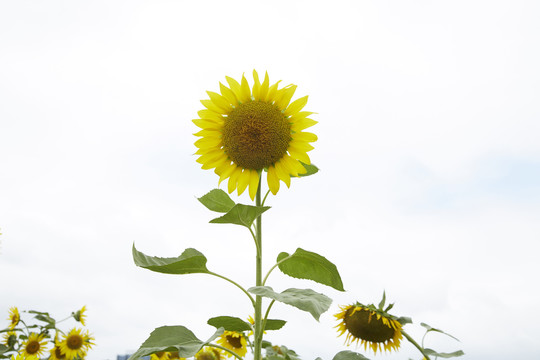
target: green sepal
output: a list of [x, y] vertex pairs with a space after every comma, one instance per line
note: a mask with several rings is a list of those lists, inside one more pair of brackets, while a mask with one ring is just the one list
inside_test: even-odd
[[318, 167], [312, 164], [306, 164], [300, 161], [300, 162], [305, 169], [306, 169], [306, 173], [300, 174], [298, 174], [299, 177], [303, 177], [312, 175], [318, 172], [319, 171]]
[[462, 356], [465, 354], [462, 350], [460, 350], [450, 353], [440, 353], [428, 348], [425, 348], [424, 351], [426, 355], [444, 358], [450, 358]]
[[190, 330], [183, 326], [162, 326], [154, 330], [147, 339], [134, 354], [130, 356], [129, 360], [134, 360], [162, 351], [178, 351], [178, 356], [181, 357], [188, 358], [193, 356], [204, 346], [211, 342], [224, 333], [224, 328], [219, 328], [208, 340], [204, 341], [199, 340]]
[[220, 189], [214, 189], [209, 192], [203, 196], [198, 199], [205, 207], [212, 211], [226, 213], [234, 207], [235, 203], [229, 196], [226, 192]]
[[453, 336], [439, 329], [434, 328], [427, 324], [422, 322], [422, 323], [419, 324], [425, 328], [426, 328], [426, 333], [431, 332], [438, 332], [448, 336], [452, 338], [457, 341], [461, 341], [460, 340]]
[[336, 266], [331, 262], [322, 256], [315, 253], [298, 248], [291, 256], [285, 252], [280, 253], [277, 258], [278, 266], [283, 273], [294, 278], [308, 279], [333, 288], [340, 291], [344, 291], [342, 280]]
[[226, 316], [220, 316], [218, 317], [214, 317], [208, 320], [207, 323], [212, 326], [218, 328], [222, 327], [227, 331], [231, 331], [242, 332], [251, 330], [250, 324], [241, 319], [236, 317]]
[[137, 250], [133, 244], [132, 252], [134, 261], [137, 266], [160, 273], [174, 274], [210, 273], [206, 266], [207, 259], [202, 253], [192, 248], [188, 248], [179, 256], [175, 258], [165, 258], [148, 256]]
[[347, 350], [339, 352], [333, 357], [333, 359], [331, 360], [369, 360], [369, 359], [362, 355], [352, 351]]
[[319, 321], [320, 315], [328, 310], [332, 302], [330, 298], [323, 294], [318, 293], [310, 289], [299, 289], [291, 288], [279, 293], [274, 292], [272, 288], [267, 286], [258, 286], [249, 288], [248, 291], [254, 294], [272, 299], [295, 307], [301, 310], [309, 312], [317, 321]]
[[210, 223], [232, 224], [241, 225], [250, 228], [255, 219], [270, 208], [266, 206], [255, 206], [240, 204], [236, 204], [224, 215], [218, 218], [211, 220]]

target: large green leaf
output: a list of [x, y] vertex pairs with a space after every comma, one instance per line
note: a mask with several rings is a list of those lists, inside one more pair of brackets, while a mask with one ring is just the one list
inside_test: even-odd
[[250, 324], [241, 319], [236, 317], [226, 316], [218, 316], [220, 317], [215, 317], [208, 320], [208, 324], [217, 328], [221, 327], [228, 331], [233, 331], [240, 332], [252, 330]]
[[198, 199], [205, 207], [212, 211], [226, 213], [234, 207], [235, 203], [228, 195], [227, 193], [220, 189], [214, 189]]
[[271, 319], [267, 319], [264, 331], [269, 330], [278, 330], [282, 328], [286, 323], [286, 321], [285, 320]]
[[196, 250], [191, 248], [187, 249], [179, 256], [175, 258], [165, 258], [148, 256], [137, 250], [133, 244], [132, 252], [134, 261], [137, 266], [161, 273], [174, 274], [208, 273], [209, 272], [206, 266], [207, 259], [203, 254]]
[[362, 355], [352, 351], [346, 350], [338, 353], [334, 356], [333, 360], [369, 360], [369, 359]]
[[301, 161], [302, 166], [306, 169], [306, 173], [300, 174], [298, 174], [298, 176], [303, 177], [312, 175], [318, 172], [319, 171], [318, 167], [312, 164], [309, 165], [302, 162]]
[[330, 298], [323, 294], [318, 293], [310, 289], [299, 289], [291, 288], [279, 293], [274, 292], [272, 288], [267, 286], [250, 287], [248, 291], [256, 295], [257, 295], [273, 299], [280, 302], [293, 306], [301, 310], [309, 312], [318, 322], [321, 314], [327, 311], [332, 301]]
[[241, 204], [236, 204], [233, 208], [224, 215], [218, 218], [211, 220], [210, 223], [214, 223], [233, 224], [241, 225], [249, 228], [252, 224], [255, 219], [271, 207], [254, 206]]
[[224, 331], [222, 328], [218, 329], [208, 340], [204, 341], [199, 340], [190, 330], [183, 326], [164, 326], [155, 329], [150, 336], [128, 360], [135, 360], [148, 355], [161, 351], [178, 351], [178, 355], [185, 358], [192, 357], [203, 347], [221, 335]]
[[335, 265], [322, 256], [315, 253], [298, 248], [294, 254], [290, 255], [285, 252], [280, 253], [277, 258], [278, 266], [283, 273], [292, 277], [303, 279], [309, 279], [328, 286], [340, 291], [344, 291], [342, 280]]

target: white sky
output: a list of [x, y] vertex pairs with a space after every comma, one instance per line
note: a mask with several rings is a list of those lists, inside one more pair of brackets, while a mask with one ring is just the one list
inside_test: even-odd
[[[0, 268], [0, 312], [7, 314], [9, 306], [46, 311], [59, 319], [86, 304], [89, 325], [98, 345], [88, 354], [88, 360], [106, 360], [136, 349], [156, 326], [185, 325], [203, 340], [214, 332], [205, 320], [218, 314], [246, 317], [252, 313], [241, 293], [221, 280], [201, 275], [167, 276], [135, 268], [131, 258], [131, 243], [150, 255], [175, 256], [192, 246], [209, 258], [209, 268], [251, 287], [254, 250], [248, 233], [239, 227], [206, 223], [214, 216], [195, 199], [218, 185], [215, 174], [200, 169], [194, 158], [194, 119], [207, 90], [216, 91], [226, 75], [238, 78], [244, 72], [269, 70], [270, 80], [298, 84], [297, 96], [311, 95], [306, 110], [316, 111], [318, 141], [310, 157], [322, 170], [317, 176], [293, 181], [293, 186], [267, 201], [273, 208], [264, 217], [265, 265], [270, 267], [278, 253], [302, 248], [322, 254], [338, 265], [347, 293], [343, 293], [275, 273], [268, 284], [280, 291], [290, 287], [311, 287], [335, 299], [331, 309], [317, 324], [310, 316], [285, 305], [275, 306], [271, 317], [289, 320], [282, 332], [268, 334], [269, 340], [292, 347], [305, 359], [331, 359], [343, 346], [344, 338], [336, 338], [333, 315], [341, 304], [378, 302], [384, 289], [395, 306], [393, 314], [412, 317], [416, 323], [405, 328], [419, 338], [422, 321], [456, 335], [461, 343], [434, 334], [425, 344], [441, 351], [464, 350], [471, 359], [539, 359], [540, 318], [536, 308], [540, 302], [538, 248], [540, 229], [540, 129], [538, 100], [540, 93], [540, 4], [534, 1], [111, 1], [1, 1], [0, 6]], [[406, 341], [399, 353], [375, 358], [386, 359], [422, 358]]]

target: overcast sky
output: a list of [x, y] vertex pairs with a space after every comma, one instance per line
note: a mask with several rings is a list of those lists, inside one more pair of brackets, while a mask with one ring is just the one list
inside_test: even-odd
[[[318, 323], [308, 314], [285, 305], [274, 305], [271, 317], [290, 320], [281, 332], [267, 334], [270, 341], [295, 349], [303, 358], [331, 360], [335, 353], [346, 348], [333, 327], [338, 306], [354, 302], [377, 303], [385, 289], [395, 315], [412, 317], [414, 323], [404, 328], [419, 339], [422, 321], [460, 338], [461, 344], [436, 334], [426, 339], [426, 346], [449, 352], [462, 348], [470, 359], [539, 359], [540, 303], [538, 247], [540, 228], [540, 48], [540, 2], [528, 1], [16, 1], [0, 1], [0, 229], [0, 311], [5, 327], [9, 306], [46, 311], [59, 319], [86, 304], [89, 327], [98, 345], [88, 353], [88, 360], [106, 360], [137, 349], [156, 326], [185, 325], [203, 340], [213, 333], [206, 319], [217, 315], [250, 316], [249, 303], [235, 287], [205, 275], [169, 276], [138, 269], [131, 259], [131, 244], [152, 256], [176, 256], [191, 246], [207, 255], [209, 268], [248, 286], [253, 285], [254, 249], [248, 232], [238, 226], [207, 224], [215, 216], [195, 199], [218, 185], [215, 173], [200, 169], [193, 156], [196, 127], [191, 123], [208, 91], [217, 91], [226, 77], [268, 71], [271, 81], [298, 84], [296, 96], [310, 95], [306, 110], [317, 112], [314, 131], [320, 137], [309, 156], [322, 170], [315, 176], [296, 180], [266, 202], [273, 208], [263, 217], [265, 266], [270, 268], [279, 252], [304, 248], [325, 256], [339, 267], [347, 293], [273, 273], [268, 284], [280, 292], [289, 287], [310, 287], [335, 299], [331, 308]], [[369, 358], [389, 359], [422, 358], [406, 341], [399, 353]], [[237, 201], [250, 202], [245, 194]]]

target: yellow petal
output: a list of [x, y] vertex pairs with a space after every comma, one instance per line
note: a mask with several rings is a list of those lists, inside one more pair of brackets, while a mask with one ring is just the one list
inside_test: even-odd
[[256, 195], [259, 184], [259, 174], [257, 170], [251, 170], [249, 185], [249, 194], [251, 199], [254, 200]]
[[285, 111], [285, 115], [288, 116], [298, 113], [307, 103], [308, 99], [308, 96], [304, 96], [294, 101], [289, 105]]
[[306, 173], [307, 171], [301, 164], [299, 161], [291, 157], [292, 156], [284, 155], [281, 161], [283, 164], [285, 168], [291, 176], [295, 176], [296, 177], [300, 174]]
[[241, 91], [240, 96], [239, 98], [240, 102], [246, 102], [250, 100], [251, 100], [251, 91], [248, 83], [247, 80], [244, 75], [242, 75], [241, 86]]
[[219, 114], [223, 114], [223, 110], [218, 107], [213, 101], [209, 100], [200, 100], [200, 101], [207, 109]]
[[202, 138], [198, 140], [193, 144], [199, 148], [221, 147], [221, 139], [211, 138]]
[[212, 120], [202, 119], [195, 119], [191, 121], [200, 128], [205, 129], [213, 129], [217, 130], [222, 128], [224, 124], [220, 124], [217, 122]]
[[224, 85], [220, 82], [220, 91], [224, 98], [225, 97], [229, 102], [229, 103], [236, 106], [238, 103], [238, 101], [233, 91]]
[[266, 99], [269, 87], [269, 77], [267, 71], [265, 74], [265, 78], [262, 84], [261, 85], [259, 93], [259, 97], [261, 100]]
[[241, 91], [241, 87], [239, 83], [234, 79], [230, 77], [226, 76], [227, 83], [228, 83], [231, 90], [234, 94], [237, 100], [240, 100], [241, 96], [240, 97]]
[[237, 166], [231, 175], [228, 181], [228, 192], [231, 193], [236, 189], [238, 178], [241, 174], [242, 172], [242, 168], [238, 167]]
[[283, 161], [280, 161], [275, 164], [275, 172], [277, 177], [285, 183], [288, 188], [290, 187], [290, 173], [288, 169], [285, 166]]
[[270, 102], [274, 102], [277, 91], [278, 86], [281, 81], [281, 80], [270, 86], [264, 101]]
[[248, 185], [250, 180], [250, 170], [245, 168], [241, 175], [240, 174], [238, 178], [237, 191], [239, 196], [244, 192]]
[[293, 139], [306, 142], [314, 142], [318, 140], [317, 134], [316, 136], [315, 134], [308, 132], [296, 132], [291, 135]]
[[234, 163], [232, 164], [228, 163], [230, 164], [226, 165], [224, 164], [219, 167], [217, 167], [215, 171], [220, 177], [218, 184], [220, 184], [222, 181], [231, 176], [231, 175], [234, 171], [236, 169], [236, 165]]
[[298, 140], [292, 140], [289, 145], [289, 150], [292, 146], [295, 150], [300, 151], [307, 152], [313, 150], [314, 148], [312, 145], [307, 142], [302, 141]]
[[227, 156], [223, 156], [210, 161], [206, 162], [201, 168], [206, 170], [209, 169], [215, 168], [224, 164], [226, 162], [231, 160], [228, 160]]
[[279, 183], [279, 179], [276, 173], [276, 169], [275, 166], [271, 166], [268, 168], [267, 179], [268, 185], [271, 192], [275, 195], [276, 195], [279, 190], [280, 185]]
[[224, 119], [222, 115], [213, 111], [204, 109], [197, 112], [197, 113], [201, 119], [213, 120], [219, 123], [223, 123], [224, 121]]
[[288, 151], [291, 156], [292, 157], [296, 159], [301, 161], [306, 164], [311, 164], [309, 156], [303, 151], [297, 149], [292, 146], [289, 146]]
[[279, 90], [276, 96], [276, 105], [277, 105], [279, 109], [284, 110], [288, 105], [297, 87], [296, 85], [289, 85]]
[[317, 121], [308, 118], [298, 119], [293, 119], [294, 117], [290, 119], [292, 121], [291, 130], [298, 132], [305, 129], [310, 127], [318, 123]]
[[221, 95], [211, 91], [206, 91], [209, 96], [211, 101], [219, 108], [224, 112], [227, 113], [231, 111], [232, 109], [231, 103], [224, 97]]
[[261, 86], [258, 75], [256, 71], [257, 70], [253, 70], [254, 85], [253, 86], [253, 92], [252, 92], [254, 100], [257, 101], [260, 99], [260, 88]]
[[221, 131], [216, 129], [205, 129], [198, 131], [199, 132], [193, 134], [193, 135], [201, 137], [213, 137], [217, 138], [221, 137]]
[[207, 153], [199, 157], [196, 161], [197, 162], [201, 164], [203, 164], [209, 161], [212, 161], [216, 159], [220, 158], [226, 154], [220, 149], [217, 150], [214, 150]]

